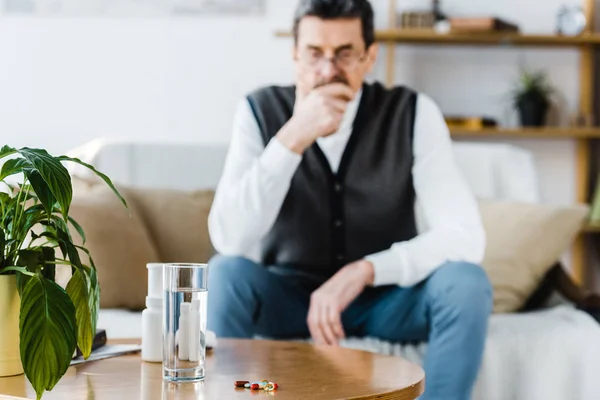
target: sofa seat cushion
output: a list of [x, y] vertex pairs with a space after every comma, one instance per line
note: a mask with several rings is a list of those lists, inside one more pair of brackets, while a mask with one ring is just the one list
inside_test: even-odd
[[[85, 186], [83, 182], [77, 182], [74, 188], [74, 193], [69, 214], [82, 226], [87, 239], [84, 245], [90, 252], [98, 271], [98, 278], [101, 290], [100, 303], [101, 308], [114, 308], [121, 307], [140, 310], [144, 308], [147, 289], [147, 273], [146, 264], [160, 260], [139, 214], [131, 204], [128, 211], [108, 187], [104, 185]], [[131, 193], [127, 188], [118, 187], [121, 193], [130, 203]], [[71, 228], [72, 235], [76, 244], [83, 244], [82, 238]], [[82, 252], [80, 257], [84, 263], [88, 265], [88, 256]]]

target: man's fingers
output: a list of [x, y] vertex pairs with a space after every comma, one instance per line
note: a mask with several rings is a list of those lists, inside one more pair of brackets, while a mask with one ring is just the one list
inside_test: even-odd
[[345, 336], [345, 334], [341, 320], [341, 314], [332, 307], [330, 307], [328, 311], [328, 321], [337, 339], [343, 339]]
[[348, 103], [346, 101], [335, 98], [334, 98], [329, 101], [329, 103], [334, 110], [342, 114], [345, 112]]
[[317, 315], [316, 310], [312, 304], [307, 321], [309, 329], [311, 336], [316, 344], [326, 344], [325, 338], [319, 326], [318, 313]]
[[348, 85], [340, 83], [330, 83], [316, 90], [321, 90], [323, 94], [341, 99], [346, 101], [350, 101], [354, 98], [355, 94], [351, 88]]
[[319, 325], [327, 344], [332, 345], [338, 345], [338, 340], [335, 333], [334, 334], [333, 326], [329, 323], [327, 314], [329, 313], [326, 309], [322, 309], [319, 318], [320, 323]]

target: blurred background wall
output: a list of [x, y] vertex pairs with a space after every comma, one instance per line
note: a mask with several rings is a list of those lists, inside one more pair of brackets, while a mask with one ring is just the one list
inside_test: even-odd
[[[289, 29], [296, 1], [292, 0], [267, 0], [266, 13], [260, 16], [142, 17], [43, 17], [0, 13], [0, 134], [3, 142], [16, 146], [44, 147], [54, 152], [62, 152], [98, 137], [117, 137], [139, 140], [229, 142], [233, 111], [246, 92], [261, 85], [290, 82], [293, 77], [290, 39], [275, 38], [274, 30]], [[516, 115], [510, 106], [507, 95], [517, 77], [519, 63], [546, 70], [560, 95], [558, 124], [565, 124], [578, 105], [578, 55], [575, 50], [561, 49], [438, 47], [401, 46], [397, 52], [397, 81], [423, 91], [434, 98], [446, 114], [477, 113], [493, 116], [504, 126], [516, 125]], [[524, 33], [554, 33], [557, 9], [562, 5], [581, 5], [580, 0], [442, 0], [443, 11], [450, 15], [495, 15], [517, 23]], [[533, 150], [541, 173], [541, 190], [545, 202], [568, 204], [574, 201], [575, 146], [570, 140], [514, 140], [516, 144]], [[374, 0], [379, 28], [387, 27], [388, 0]], [[399, 9], [428, 8], [429, 0], [399, 0]], [[370, 78], [384, 80], [384, 47], [380, 63]]]

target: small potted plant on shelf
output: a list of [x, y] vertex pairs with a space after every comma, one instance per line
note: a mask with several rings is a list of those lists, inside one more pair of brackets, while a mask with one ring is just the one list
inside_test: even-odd
[[[73, 193], [70, 175], [62, 162], [74, 162], [89, 168], [106, 182], [125, 205], [128, 206], [108, 177], [78, 159], [52, 156], [44, 150], [27, 148], [17, 149], [5, 146], [0, 149], [0, 160], [4, 161], [0, 174], [0, 263], [0, 376], [17, 375], [24, 372], [40, 399], [45, 390], [51, 390], [66, 372], [77, 346], [85, 358], [90, 356], [98, 315], [100, 290], [95, 266], [87, 248], [73, 244], [70, 228], [75, 229], [85, 242], [85, 236], [81, 226], [68, 215]], [[72, 274], [65, 289], [55, 282], [57, 265], [64, 265], [71, 269]]]
[[548, 112], [550, 105], [550, 97], [553, 92], [552, 86], [548, 83], [547, 75], [543, 71], [533, 72], [526, 69], [523, 69], [520, 75], [517, 86], [512, 93], [512, 99], [514, 107], [518, 110], [521, 123], [522, 126], [530, 126], [539, 127], [545, 125]]

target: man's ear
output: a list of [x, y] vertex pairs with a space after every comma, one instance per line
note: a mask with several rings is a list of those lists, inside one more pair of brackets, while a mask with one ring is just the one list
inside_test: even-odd
[[379, 47], [377, 43], [373, 43], [367, 50], [365, 64], [366, 62], [366, 73], [370, 73], [372, 70], [376, 62], [379, 49]]
[[368, 55], [369, 60], [373, 65], [376, 63], [377, 57], [379, 51], [379, 47], [378, 43], [373, 43], [369, 48], [367, 52], [367, 57]]

